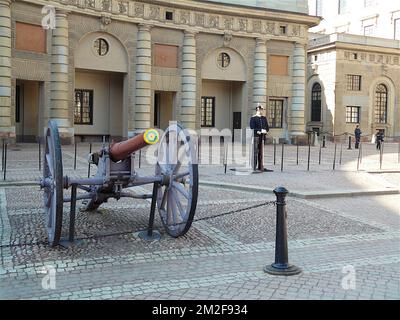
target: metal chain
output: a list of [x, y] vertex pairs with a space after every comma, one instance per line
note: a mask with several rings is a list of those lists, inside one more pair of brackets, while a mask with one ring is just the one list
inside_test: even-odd
[[[276, 205], [276, 201], [269, 201], [261, 204], [256, 205], [249, 207], [244, 208], [235, 210], [233, 210], [223, 213], [212, 216], [206, 217], [201, 218], [193, 220], [192, 222], [195, 222], [208, 220], [224, 216], [238, 213], [258, 208], [265, 206], [274, 205]], [[178, 224], [173, 224], [167, 226], [174, 226], [182, 224], [186, 224], [184, 223], [176, 223]]]
[[[202, 221], [209, 220], [246, 211], [259, 208], [265, 206], [276, 205], [276, 201], [269, 201], [252, 206], [230, 211], [212, 216], [205, 217], [192, 220], [192, 223]], [[148, 227], [141, 229], [131, 230], [118, 232], [101, 235], [96, 235], [85, 237], [78, 237], [74, 239], [78, 240], [85, 240], [98, 239], [115, 236], [123, 235], [140, 232], [147, 231]], [[37, 242], [27, 243], [23, 243], [4, 245], [0, 245], [0, 248], [7, 248], [27, 246], [44, 245], [48, 245], [48, 241], [39, 241]], [[173, 224], [168, 224], [167, 227], [175, 226], [185, 224], [187, 224], [187, 220], [186, 222], [177, 223]]]

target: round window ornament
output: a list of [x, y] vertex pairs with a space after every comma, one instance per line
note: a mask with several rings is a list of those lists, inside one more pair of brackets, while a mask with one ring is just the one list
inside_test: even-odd
[[222, 68], [226, 68], [230, 65], [231, 59], [229, 55], [225, 52], [220, 52], [217, 59], [218, 66]]
[[94, 43], [94, 47], [95, 53], [99, 56], [105, 56], [109, 51], [109, 45], [107, 41], [103, 38], [97, 38]]

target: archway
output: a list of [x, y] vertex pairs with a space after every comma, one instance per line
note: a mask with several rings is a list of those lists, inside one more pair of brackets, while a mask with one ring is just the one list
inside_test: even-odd
[[326, 134], [329, 133], [333, 133], [334, 129], [334, 125], [333, 121], [334, 115], [334, 110], [329, 109], [328, 106], [326, 94], [326, 89], [324, 83], [318, 74], [312, 76], [308, 79], [307, 90], [307, 101], [305, 110], [306, 114], [307, 127], [307, 131], [315, 131]]
[[369, 89], [369, 102], [368, 123], [371, 130], [371, 134], [374, 134], [378, 130], [384, 130], [386, 136], [393, 136], [398, 128], [396, 128], [395, 113], [395, 105], [396, 101], [395, 96], [396, 89], [392, 80], [387, 77], [379, 77], [372, 82]]
[[129, 71], [128, 54], [126, 49], [118, 39], [112, 35], [104, 32], [94, 32], [85, 35], [79, 42], [74, 54], [75, 64], [75, 80], [74, 121], [75, 135], [81, 137], [81, 139], [92, 137], [99, 138], [104, 135], [117, 139], [124, 137], [123, 127], [124, 128], [123, 122], [128, 120], [124, 118], [125, 103], [127, 94], [127, 75]]
[[322, 94], [321, 85], [317, 82], [313, 84], [311, 95], [311, 121], [314, 122], [321, 122], [321, 104]]
[[236, 130], [240, 134], [240, 129], [246, 126], [247, 120], [247, 89], [246, 85], [247, 77], [247, 68], [244, 58], [236, 51], [230, 48], [222, 47], [210, 52], [203, 62], [201, 69], [202, 84], [200, 114], [200, 126], [214, 128], [221, 130], [225, 129]]

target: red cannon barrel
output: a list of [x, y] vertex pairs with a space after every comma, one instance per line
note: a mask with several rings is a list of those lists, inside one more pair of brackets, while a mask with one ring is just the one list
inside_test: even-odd
[[133, 153], [145, 147], [145, 146], [154, 144], [159, 141], [159, 136], [158, 132], [154, 129], [149, 129], [145, 131], [145, 132], [130, 139], [119, 143], [114, 143], [110, 146], [109, 151], [110, 158], [115, 162], [125, 159]]

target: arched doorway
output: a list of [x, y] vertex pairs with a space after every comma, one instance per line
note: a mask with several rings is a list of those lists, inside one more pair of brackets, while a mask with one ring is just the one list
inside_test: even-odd
[[322, 93], [321, 86], [319, 83], [315, 83], [312, 88], [311, 105], [311, 121], [314, 122], [321, 122], [321, 103]]
[[237, 139], [233, 137], [235, 140], [239, 140], [241, 129], [246, 126], [248, 119], [246, 83], [247, 79], [247, 69], [245, 61], [241, 55], [233, 49], [224, 47], [213, 50], [203, 61], [201, 70], [202, 82], [200, 113], [200, 127], [213, 128], [220, 130], [229, 129], [237, 135]]
[[369, 88], [369, 99], [368, 120], [368, 124], [372, 134], [376, 134], [377, 130], [384, 132], [386, 136], [395, 136], [399, 129], [398, 114], [396, 110], [396, 87], [392, 79], [384, 76], [375, 79], [371, 84]]
[[117, 38], [110, 34], [103, 32], [94, 32], [86, 35], [81, 39], [74, 53], [75, 65], [74, 122], [75, 136], [81, 137], [81, 139], [98, 139], [102, 136], [107, 136], [117, 139], [121, 138], [127, 134], [123, 132], [126, 127], [123, 123], [128, 121], [124, 116], [126, 108], [125, 104], [127, 93], [127, 75], [129, 71], [129, 67], [127, 50]]

